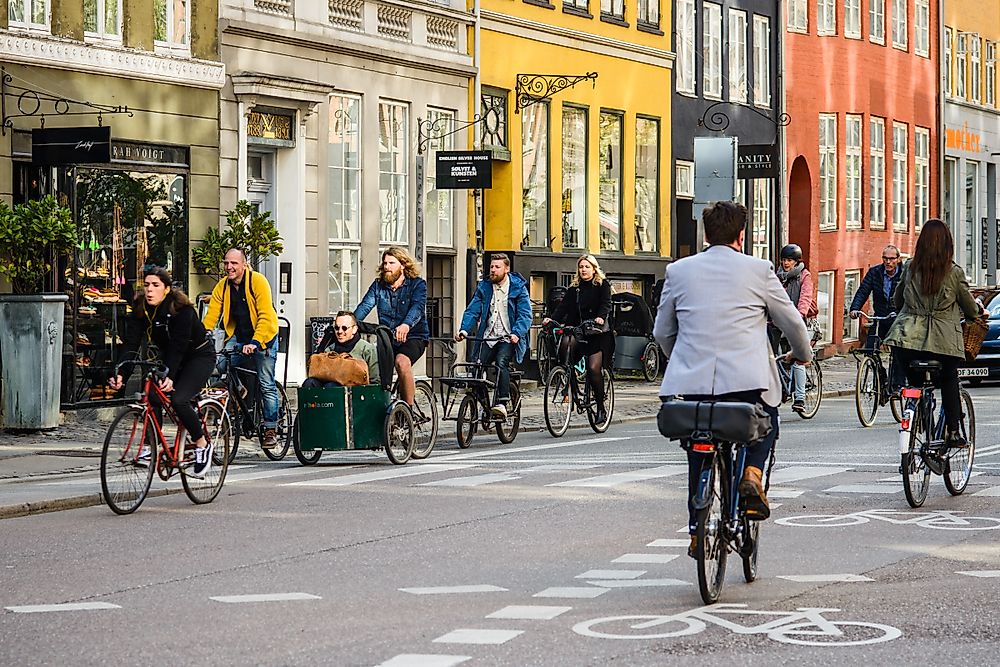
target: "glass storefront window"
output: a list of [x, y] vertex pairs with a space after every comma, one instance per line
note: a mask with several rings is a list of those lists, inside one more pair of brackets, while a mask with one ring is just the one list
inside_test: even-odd
[[850, 305], [860, 284], [861, 275], [859, 270], [845, 272], [844, 303], [842, 322], [843, 320], [843, 341], [859, 339], [859, 319], [852, 319], [849, 315]]
[[600, 250], [605, 251], [617, 251], [621, 249], [622, 203], [622, 115], [609, 112], [600, 112], [600, 177], [599, 192]]
[[586, 243], [587, 192], [587, 145], [588, 113], [586, 109], [566, 106], [562, 110], [562, 226], [563, 244], [564, 248], [582, 248]]
[[522, 247], [549, 248], [548, 228], [549, 212], [548, 161], [548, 105], [544, 103], [536, 103], [523, 110], [520, 115], [522, 120], [522, 220], [523, 230]]
[[405, 246], [408, 242], [408, 204], [407, 200], [408, 184], [408, 107], [404, 104], [381, 101], [379, 105], [379, 199], [381, 223], [380, 241], [385, 244], [397, 243]]
[[360, 277], [360, 248], [346, 248], [330, 247], [328, 258], [328, 312], [332, 314], [342, 310], [353, 310], [360, 299], [359, 291]]
[[964, 258], [963, 265], [965, 269], [966, 275], [971, 282], [975, 283], [976, 255], [976, 222], [978, 207], [979, 162], [966, 161], [965, 166], [965, 202], [964, 231]]
[[752, 244], [751, 249], [753, 256], [764, 259], [771, 259], [770, 244], [772, 225], [772, 181], [768, 179], [753, 179], [752, 184]]
[[659, 119], [636, 117], [635, 198], [635, 236], [636, 252], [657, 252], [659, 213]]

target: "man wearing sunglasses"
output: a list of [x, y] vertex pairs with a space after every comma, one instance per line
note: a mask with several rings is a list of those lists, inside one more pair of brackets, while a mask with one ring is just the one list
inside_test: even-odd
[[[326, 352], [347, 353], [356, 358], [365, 361], [368, 367], [370, 384], [380, 384], [380, 373], [376, 348], [374, 344], [362, 338], [359, 329], [357, 320], [352, 312], [346, 311], [340, 311], [335, 315], [335, 320], [327, 329], [322, 340], [316, 348], [317, 352]], [[302, 383], [301, 388], [328, 388], [340, 386], [337, 382], [324, 382], [316, 378], [309, 377]]]
[[[899, 282], [902, 271], [900, 259], [900, 252], [895, 245], [887, 245], [882, 252], [882, 264], [873, 267], [867, 272], [851, 303], [849, 315], [853, 319], [857, 319], [870, 295], [875, 317], [884, 317], [890, 315], [893, 311], [891, 296]], [[876, 322], [874, 327], [869, 326], [865, 347], [870, 350], [876, 343], [875, 338], [883, 341], [896, 318]], [[892, 386], [900, 386], [903, 380], [902, 376], [895, 364], [891, 364], [890, 377]]]

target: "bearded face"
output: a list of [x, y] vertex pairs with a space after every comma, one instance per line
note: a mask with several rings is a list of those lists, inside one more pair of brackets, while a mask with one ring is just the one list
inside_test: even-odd
[[399, 279], [403, 272], [402, 266], [394, 270], [384, 267], [382, 268], [382, 281], [391, 285]]

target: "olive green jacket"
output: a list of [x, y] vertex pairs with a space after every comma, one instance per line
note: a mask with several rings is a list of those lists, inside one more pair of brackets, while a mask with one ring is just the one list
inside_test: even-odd
[[938, 293], [929, 297], [920, 293], [918, 276], [909, 271], [909, 261], [905, 266], [899, 282], [892, 295], [892, 301], [898, 315], [885, 341], [888, 345], [964, 358], [962, 323], [963, 313], [966, 318], [976, 318], [982, 311], [970, 293], [968, 283], [963, 269], [957, 265], [953, 265], [951, 273], [946, 276]]
[[[350, 354], [352, 357], [363, 360], [367, 364], [369, 372], [369, 384], [380, 384], [380, 372], [376, 345], [362, 338], [358, 340]], [[334, 347], [335, 343], [331, 343], [322, 351], [334, 351]]]

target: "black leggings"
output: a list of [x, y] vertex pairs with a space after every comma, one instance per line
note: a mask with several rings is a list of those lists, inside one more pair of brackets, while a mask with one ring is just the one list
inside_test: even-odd
[[941, 363], [937, 384], [941, 389], [946, 428], [953, 432], [957, 432], [961, 418], [961, 408], [958, 369], [964, 362], [962, 358], [923, 351], [897, 347], [892, 348], [894, 357], [905, 370], [907, 377], [911, 386], [920, 387], [925, 379], [922, 371], [910, 369], [910, 362], [919, 360], [936, 361]]
[[[595, 351], [591, 350], [586, 356], [586, 371], [594, 392], [595, 399], [599, 405], [604, 403], [605, 391], [602, 372], [603, 366], [603, 352], [599, 350]], [[560, 342], [559, 358], [573, 361], [586, 353], [585, 345], [578, 342], [573, 335], [565, 335]]]
[[[214, 350], [211, 345], [205, 345], [202, 349], [196, 350], [191, 358], [185, 360], [174, 381], [174, 390], [169, 396], [171, 405], [178, 418], [188, 433], [192, 442], [196, 441], [204, 435], [200, 419], [192, 400], [205, 386], [215, 367], [215, 357]], [[162, 411], [157, 407], [157, 414], [162, 424]], [[155, 395], [150, 398], [156, 407]]]

